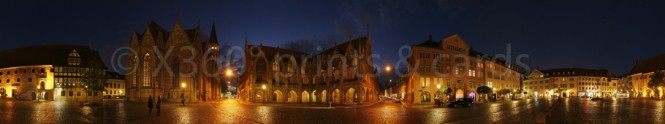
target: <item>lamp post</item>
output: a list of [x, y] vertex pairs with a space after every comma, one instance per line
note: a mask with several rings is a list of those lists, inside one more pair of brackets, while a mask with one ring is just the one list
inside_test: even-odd
[[38, 84], [37, 89], [38, 92], [35, 94], [36, 96], [37, 103], [39, 103], [39, 92], [41, 88], [40, 84], [39, 86]]
[[[386, 65], [385, 68], [386, 73], [386, 77], [388, 82], [386, 85], [389, 89], [392, 89], [391, 85], [392, 83], [392, 78], [391, 80], [390, 75], [389, 73], [392, 69], [390, 65]], [[387, 96], [389, 96], [393, 93], [391, 92], [387, 94], [389, 95]], [[393, 90], [388, 90], [391, 91]]]
[[[227, 91], [229, 90], [231, 82], [229, 81], [233, 79], [234, 73], [233, 75], [233, 70], [229, 68], [228, 67], [225, 71], [225, 75], [227, 79]], [[228, 92], [227, 97], [230, 96], [230, 92]], [[224, 93], [224, 91], [221, 92]]]
[[492, 88], [493, 97], [493, 101], [496, 101], [497, 96], [496, 92], [496, 88]]
[[86, 95], [85, 97], [85, 101], [87, 104], [87, 96], [89, 95], [87, 91], [89, 90], [87, 90], [88, 88], [87, 84], [85, 87], [85, 91], [84, 89]]
[[265, 104], [265, 94], [266, 90], [265, 92], [266, 88], [266, 85], [264, 85], [266, 84], [262, 85], [262, 91], [263, 89], [262, 96], [262, 104]]
[[181, 102], [184, 107], [184, 98], [185, 100], [184, 96], [184, 92], [186, 85], [187, 84], [183, 82], [182, 84], [181, 82]]
[[663, 88], [659, 86], [658, 89], [658, 99], [661, 99], [663, 96]]

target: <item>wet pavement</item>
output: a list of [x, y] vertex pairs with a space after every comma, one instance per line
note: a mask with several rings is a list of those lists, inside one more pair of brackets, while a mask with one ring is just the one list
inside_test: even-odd
[[660, 124], [665, 123], [665, 100], [637, 99], [617, 98], [619, 99], [608, 99], [600, 101], [593, 101], [588, 99], [572, 98], [564, 98], [553, 112], [551, 117], [546, 120], [550, 123], [600, 123], [604, 124], [613, 123], [647, 124]]
[[323, 109], [315, 108], [298, 108], [274, 106], [251, 105], [241, 104], [233, 100], [182, 105], [173, 103], [166, 103], [162, 105], [160, 117], [153, 113], [149, 116], [146, 103], [123, 102], [110, 100], [105, 102], [102, 107], [79, 107], [78, 103], [74, 102], [54, 101], [37, 103], [30, 101], [1, 100], [0, 103], [0, 122], [21, 123], [147, 123], [449, 123], [504, 123], [523, 122], [528, 123], [533, 122], [532, 114], [548, 104], [549, 100], [533, 100], [511, 101], [497, 103], [477, 104], [470, 108], [433, 108], [427, 109], [407, 108], [393, 101], [383, 101], [368, 107], [361, 108], [343, 109], [338, 108], [334, 109], [327, 108]]
[[[0, 102], [0, 122], [19, 123], [163, 123], [287, 123], [291, 124], [308, 123], [405, 123], [413, 124], [430, 123], [535, 123], [535, 115], [544, 111], [554, 101], [546, 99], [531, 99], [515, 101], [506, 101], [494, 103], [481, 103], [469, 108], [407, 108], [393, 101], [383, 101], [368, 107], [345, 109], [337, 108], [333, 109], [327, 108], [298, 108], [279, 106], [270, 106], [241, 104], [233, 100], [229, 100], [183, 105], [172, 103], [162, 104], [161, 115], [157, 116], [155, 112], [148, 116], [147, 103], [142, 103], [111, 101], [106, 101], [102, 107], [79, 107], [77, 102], [68, 102], [54, 101], [38, 103], [29, 101], [1, 100]], [[663, 123], [664, 107], [663, 101], [622, 99], [618, 100], [609, 100], [601, 102], [575, 99], [563, 99], [547, 122], [555, 123]]]

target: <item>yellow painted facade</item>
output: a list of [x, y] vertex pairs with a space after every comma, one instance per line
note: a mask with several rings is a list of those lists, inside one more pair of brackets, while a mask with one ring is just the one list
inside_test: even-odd
[[618, 91], [618, 79], [613, 77], [608, 71], [604, 70], [585, 69], [573, 68], [566, 68], [562, 69], [556, 69], [540, 71], [536, 69], [529, 74], [523, 84], [523, 88], [526, 95], [531, 97], [535, 96], [542, 97], [551, 96], [574, 97], [613, 97], [617, 95]]
[[31, 99], [33, 95], [42, 96], [42, 99], [53, 99], [53, 94], [55, 87], [53, 82], [54, 76], [51, 71], [52, 67], [51, 65], [35, 65], [33, 66], [23, 66], [4, 68], [0, 69], [0, 96], [7, 98], [27, 99]]
[[[471, 98], [477, 100], [482, 96], [475, 90], [481, 86], [486, 86], [499, 90], [507, 89], [513, 91], [519, 91], [520, 87], [520, 74], [514, 66], [501, 61], [497, 61], [487, 56], [472, 50], [470, 48], [459, 35], [453, 35], [436, 42], [431, 39], [420, 44], [411, 46], [411, 55], [408, 59], [409, 72], [405, 76], [398, 80], [397, 89], [393, 88], [399, 95], [397, 96], [410, 103], [417, 104], [434, 104], [434, 99], [441, 98], [447, 100], [452, 100], [462, 98]], [[444, 91], [450, 88], [450, 93], [446, 95]]]

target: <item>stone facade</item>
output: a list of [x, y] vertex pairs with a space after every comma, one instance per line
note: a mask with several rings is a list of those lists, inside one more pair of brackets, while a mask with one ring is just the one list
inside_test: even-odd
[[105, 73], [106, 68], [102, 62], [97, 51], [85, 46], [65, 45], [42, 45], [40, 46], [31, 46], [12, 49], [0, 52], [0, 59], [5, 60], [14, 60], [0, 63], [0, 96], [4, 98], [12, 98], [24, 100], [66, 100], [75, 101], [98, 100], [102, 97], [101, 92], [97, 91], [86, 91], [86, 84], [81, 82], [81, 78], [87, 72]]
[[127, 88], [126, 93], [127, 99], [131, 101], [146, 101], [150, 97], [161, 97], [168, 102], [179, 102], [183, 100], [190, 102], [203, 101], [221, 98], [221, 70], [218, 65], [219, 51], [214, 24], [213, 24], [209, 39], [203, 35], [200, 30], [200, 24], [191, 29], [185, 29], [177, 20], [170, 32], [154, 22], [150, 22], [142, 33], [133, 32], [130, 40], [131, 52], [131, 57], [128, 62], [129, 69], [126, 75]]
[[125, 86], [126, 88], [125, 76], [118, 73], [112, 72], [107, 72], [107, 82], [108, 82], [105, 87], [105, 91], [103, 92], [104, 98], [124, 98], [125, 96]]
[[[396, 92], [398, 97], [409, 103], [416, 104], [434, 104], [436, 98], [449, 101], [461, 98], [471, 98], [478, 101], [481, 95], [475, 91], [479, 86], [488, 86], [497, 90], [507, 89], [516, 91], [520, 89], [520, 74], [515, 66], [509, 64], [501, 60], [495, 59], [479, 52], [471, 49], [459, 35], [455, 34], [438, 41], [433, 41], [431, 35], [428, 41], [415, 45], [411, 45], [411, 56], [408, 57], [408, 72], [399, 79], [396, 85], [391, 88], [393, 92]], [[445, 94], [446, 89], [450, 89], [450, 94]]]
[[527, 80], [524, 81], [524, 91], [530, 98], [535, 96], [542, 97], [556, 96], [567, 97], [616, 97], [618, 94], [619, 80], [612, 75], [609, 71], [602, 69], [565, 68], [557, 68], [559, 69], [541, 70], [543, 71], [537, 69], [533, 71], [527, 76]]
[[240, 99], [251, 102], [290, 103], [320, 103], [343, 104], [355, 104], [378, 101], [379, 87], [376, 77], [374, 75], [375, 70], [373, 66], [371, 55], [370, 37], [369, 34], [365, 37], [357, 38], [315, 54], [309, 54], [296, 51], [260, 45], [249, 45], [245, 40], [245, 57], [244, 70], [240, 78], [237, 91]]

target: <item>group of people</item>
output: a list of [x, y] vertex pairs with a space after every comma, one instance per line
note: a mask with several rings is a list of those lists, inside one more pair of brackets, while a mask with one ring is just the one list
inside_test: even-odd
[[[157, 112], [157, 116], [159, 116], [161, 112], [160, 111], [162, 99], [158, 95], [156, 103], [152, 102], [154, 101], [152, 97], [153, 96], [150, 96], [148, 102], [148, 106], [147, 106], [149, 110], [149, 114], [150, 116], [153, 108], [153, 106], [154, 104]], [[185, 103], [184, 96], [183, 94], [181, 101], [181, 102], [184, 107]]]
[[[159, 116], [161, 112], [160, 113], [161, 103], [161, 97], [157, 97], [156, 106], [157, 116]], [[149, 116], [150, 114], [151, 116], [151, 114], [153, 107], [153, 99], [151, 95], [148, 101]]]

